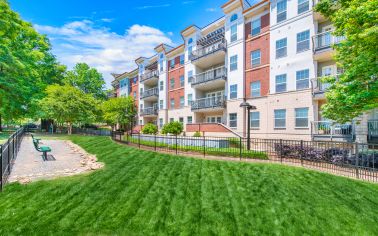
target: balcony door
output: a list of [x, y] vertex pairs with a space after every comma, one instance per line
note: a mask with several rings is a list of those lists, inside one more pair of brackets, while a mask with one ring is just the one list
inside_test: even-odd
[[333, 30], [332, 26], [325, 26], [325, 28], [324, 26], [322, 30], [323, 36], [321, 42], [322, 46], [326, 46], [324, 47], [330, 46], [332, 42], [332, 38], [331, 31]]
[[[335, 74], [334, 71], [334, 67], [332, 66], [324, 66], [323, 68], [322, 66], [321, 77], [331, 76]], [[330, 86], [330, 84], [328, 83], [320, 82], [320, 90], [323, 91], [327, 90]]]

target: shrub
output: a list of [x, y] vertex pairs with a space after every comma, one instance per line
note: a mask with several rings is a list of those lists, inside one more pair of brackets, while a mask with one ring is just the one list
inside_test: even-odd
[[201, 133], [198, 131], [196, 131], [193, 136], [194, 137], [201, 137]]
[[149, 123], [145, 125], [142, 129], [142, 133], [145, 134], [157, 134], [158, 130], [157, 126], [151, 123]]
[[236, 137], [234, 138], [228, 138], [229, 144], [230, 142], [230, 147], [237, 148], [241, 148], [239, 147], [243, 148], [244, 147], [243, 142], [241, 145], [240, 142], [240, 138], [236, 138]]
[[164, 125], [162, 129], [162, 134], [169, 134], [178, 135], [182, 133], [183, 131], [183, 127], [182, 123], [177, 121], [172, 121], [174, 122], [170, 122]]

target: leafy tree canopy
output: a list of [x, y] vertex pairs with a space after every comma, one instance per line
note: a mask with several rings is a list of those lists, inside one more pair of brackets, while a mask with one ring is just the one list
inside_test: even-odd
[[346, 36], [346, 40], [335, 46], [336, 50], [336, 60], [339, 66], [345, 71], [337, 80], [330, 78], [327, 80], [333, 84], [326, 94], [327, 102], [322, 108], [326, 117], [342, 123], [350, 121], [361, 114], [374, 108], [378, 107], [378, 5], [378, 1], [371, 0], [366, 1], [354, 0], [322, 0], [316, 5], [315, 10], [328, 17], [335, 27], [335, 35], [340, 36]]
[[135, 116], [136, 114], [136, 109], [134, 104], [134, 100], [130, 95], [129, 97], [125, 97], [111, 98], [109, 100], [105, 101], [101, 104], [101, 110], [103, 114], [103, 120], [109, 124], [111, 125], [122, 124], [126, 124], [131, 122]]
[[44, 118], [53, 119], [61, 123], [67, 123], [69, 128], [69, 134], [73, 133], [72, 132], [72, 125], [80, 123], [90, 123], [96, 121], [98, 113], [98, 102], [91, 94], [87, 94], [77, 88], [70, 85], [49, 85], [46, 90], [47, 96], [40, 101], [40, 107], [44, 114]]
[[101, 73], [98, 72], [95, 68], [91, 68], [85, 63], [77, 63], [73, 69], [73, 70], [67, 72], [65, 79], [65, 82], [81, 90], [85, 93], [89, 94], [93, 94], [95, 98], [102, 99], [106, 98], [106, 93], [104, 89], [105, 82], [103, 78]]

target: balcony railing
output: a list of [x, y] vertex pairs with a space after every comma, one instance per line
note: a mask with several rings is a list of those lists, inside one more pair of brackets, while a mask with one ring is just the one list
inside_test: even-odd
[[204, 47], [198, 49], [193, 51], [190, 56], [190, 60], [193, 61], [197, 60], [201, 58], [217, 52], [218, 51], [222, 51], [220, 50], [226, 51], [226, 42], [223, 38], [222, 40], [216, 42], [208, 46]]
[[205, 72], [200, 73], [196, 75], [191, 78], [192, 83], [190, 84], [195, 85], [211, 81], [219, 79], [223, 79], [226, 80], [227, 76], [227, 70], [224, 66], [209, 70]]
[[157, 96], [159, 95], [159, 91], [158, 87], [156, 87], [151, 89], [145, 90], [145, 91], [141, 93], [141, 98], [144, 98], [153, 96]]
[[335, 36], [331, 33], [333, 33], [333, 31], [328, 31], [316, 35], [314, 36], [313, 37], [314, 50], [317, 51], [330, 48], [332, 45], [337, 44], [346, 38], [343, 36]]
[[[311, 80], [312, 88], [312, 93], [315, 94], [323, 93], [327, 91], [331, 85], [330, 83], [325, 82], [321, 81], [326, 77], [318, 77]], [[337, 79], [340, 76], [338, 75], [332, 75]]]
[[210, 97], [194, 100], [191, 105], [191, 110], [197, 110], [211, 108], [220, 108], [225, 107], [225, 97], [223, 96], [219, 96], [215, 97]]
[[151, 107], [145, 108], [141, 110], [141, 116], [152, 115], [158, 115], [158, 107], [156, 106]]
[[141, 82], [148, 80], [155, 77], [158, 78], [159, 74], [158, 70], [155, 70], [151, 71], [147, 71], [143, 74], [141, 78]]
[[315, 136], [328, 136], [330, 139], [340, 137], [348, 137], [352, 138], [354, 135], [355, 130], [355, 126], [354, 123], [346, 124], [340, 124], [329, 121], [313, 121], [312, 124], [312, 135]]

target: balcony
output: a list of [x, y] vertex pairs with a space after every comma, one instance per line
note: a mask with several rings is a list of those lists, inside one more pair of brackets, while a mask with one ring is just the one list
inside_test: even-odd
[[145, 108], [141, 110], [140, 115], [146, 117], [153, 117], [158, 115], [158, 107], [156, 106], [151, 107]]
[[205, 90], [213, 89], [224, 88], [227, 78], [227, 69], [223, 66], [221, 67], [220, 67], [203, 72], [191, 77], [191, 86], [198, 89]]
[[198, 99], [192, 102], [191, 106], [191, 110], [194, 111], [199, 111], [203, 112], [210, 111], [220, 111], [224, 109], [225, 107], [225, 97], [223, 96], [219, 96], [217, 97], [210, 97]]
[[320, 141], [353, 141], [354, 139], [355, 129], [355, 125], [354, 123], [346, 124], [340, 124], [329, 121], [314, 121], [312, 122], [311, 123], [311, 132], [313, 140]]
[[[311, 80], [312, 89], [312, 93], [315, 100], [325, 99], [325, 94], [323, 93], [327, 92], [327, 91], [331, 85], [330, 83], [325, 82], [321, 81], [326, 77], [318, 77], [316, 78]], [[339, 75], [333, 75], [333, 77], [335, 77], [337, 79]]]
[[145, 100], [146, 101], [152, 101], [157, 100], [157, 99], [159, 95], [159, 91], [158, 87], [156, 87], [151, 89], [145, 90], [145, 91], [141, 93], [141, 99]]
[[159, 74], [158, 70], [154, 70], [152, 71], [146, 71], [141, 77], [141, 78], [140, 82], [145, 84], [146, 85], [157, 84], [159, 79]]
[[327, 31], [329, 32], [324, 32], [316, 35], [312, 37], [314, 54], [314, 59], [319, 61], [323, 61], [332, 59], [333, 51], [332, 46], [339, 43], [346, 38], [343, 36], [336, 36], [332, 35], [333, 31]]
[[213, 43], [209, 45], [203, 46], [202, 47], [198, 49], [193, 51], [190, 56], [190, 59], [192, 63], [193, 64], [203, 68], [211, 67], [211, 66], [219, 64], [224, 64], [226, 51], [227, 49], [226, 42], [224, 38], [220, 40]]

